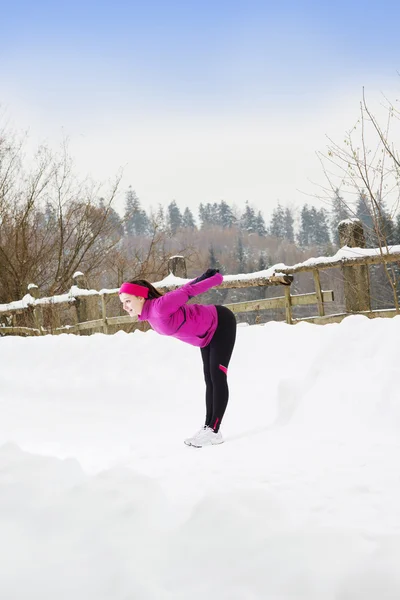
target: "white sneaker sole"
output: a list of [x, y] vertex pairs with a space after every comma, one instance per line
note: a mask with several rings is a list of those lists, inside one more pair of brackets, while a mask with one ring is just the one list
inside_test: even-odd
[[219, 445], [225, 442], [224, 441], [222, 438], [220, 441], [210, 442], [205, 443], [201, 445], [194, 442], [192, 442], [189, 440], [184, 440], [184, 444], [195, 448], [199, 448], [216, 445]]

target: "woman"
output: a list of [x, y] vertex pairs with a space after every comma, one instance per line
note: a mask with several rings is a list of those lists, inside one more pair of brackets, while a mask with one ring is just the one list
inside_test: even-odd
[[137, 316], [140, 321], [146, 320], [157, 333], [174, 337], [192, 345], [200, 347], [203, 362], [206, 387], [206, 413], [205, 424], [196, 434], [184, 441], [186, 445], [197, 447], [219, 444], [224, 442], [219, 428], [227, 406], [229, 394], [227, 379], [227, 370], [235, 342], [236, 334], [236, 320], [234, 314], [224, 306], [191, 304], [187, 305], [188, 300], [223, 282], [223, 276], [215, 269], [208, 269], [203, 275], [175, 290], [162, 294], [145, 280], [137, 280], [123, 283], [119, 291], [120, 298], [124, 309], [132, 316]]

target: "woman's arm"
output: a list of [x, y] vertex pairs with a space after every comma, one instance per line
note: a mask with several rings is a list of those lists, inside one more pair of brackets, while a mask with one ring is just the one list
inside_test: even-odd
[[157, 311], [161, 314], [171, 314], [177, 310], [187, 302], [191, 298], [205, 292], [213, 287], [221, 284], [223, 280], [223, 276], [219, 273], [212, 276], [195, 283], [189, 282], [178, 289], [167, 293], [161, 297], [157, 299]]

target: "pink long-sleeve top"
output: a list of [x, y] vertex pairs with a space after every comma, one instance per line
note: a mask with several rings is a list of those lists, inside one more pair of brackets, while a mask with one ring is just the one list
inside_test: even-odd
[[219, 272], [214, 275], [197, 283], [190, 282], [176, 290], [168, 292], [159, 298], [145, 300], [141, 314], [137, 317], [141, 321], [147, 320], [157, 333], [173, 337], [195, 346], [204, 347], [209, 344], [215, 332], [218, 322], [217, 311], [214, 305], [186, 304], [189, 299], [202, 293], [222, 283], [223, 277]]

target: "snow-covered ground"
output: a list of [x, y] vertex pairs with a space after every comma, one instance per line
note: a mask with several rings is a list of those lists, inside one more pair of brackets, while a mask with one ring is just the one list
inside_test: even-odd
[[400, 596], [400, 403], [399, 372], [400, 318], [371, 320], [356, 315], [334, 325], [268, 323], [262, 326], [239, 326], [237, 343], [229, 371], [231, 397], [222, 430], [227, 442], [221, 446], [199, 449], [186, 447], [182, 440], [202, 425], [204, 406], [200, 350], [150, 332], [129, 334], [0, 339], [0, 600], [348, 600], [398, 600]]

